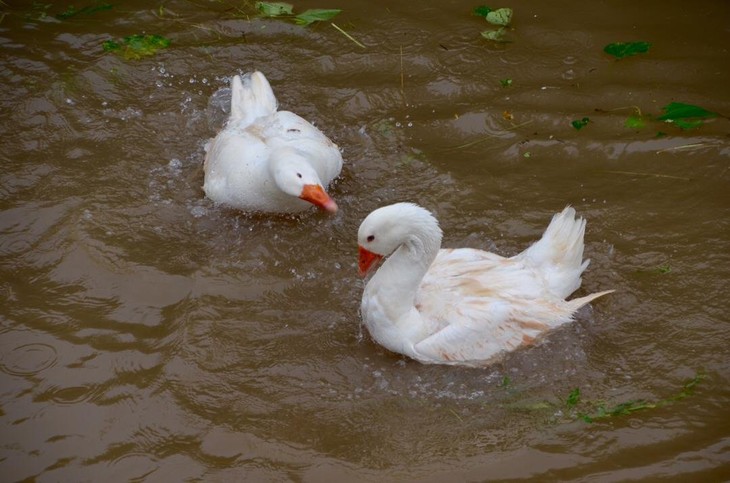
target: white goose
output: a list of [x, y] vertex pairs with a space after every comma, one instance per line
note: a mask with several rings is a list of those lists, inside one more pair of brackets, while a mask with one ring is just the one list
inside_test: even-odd
[[374, 340], [386, 348], [425, 363], [477, 366], [486, 364], [505, 352], [532, 343], [549, 330], [572, 320], [573, 313], [582, 306], [612, 290], [600, 292], [568, 301], [564, 300], [580, 286], [582, 273], [590, 262], [582, 260], [585, 219], [575, 219], [575, 210], [570, 207], [555, 215], [541, 239], [511, 259], [476, 249], [440, 249], [442, 233], [437, 221], [427, 209], [410, 203], [398, 203], [377, 209], [368, 215], [360, 226], [358, 234], [360, 274], [364, 277], [383, 258], [388, 257], [365, 287], [361, 307], [363, 321]]
[[241, 78], [237, 74], [231, 81], [232, 96], [230, 117], [225, 127], [206, 147], [204, 192], [213, 201], [246, 211], [279, 212], [299, 212], [313, 205], [330, 212], [337, 211], [337, 205], [326, 193], [325, 188], [342, 170], [342, 158], [338, 147], [310, 123], [292, 112], [277, 110], [277, 102], [269, 83], [263, 74], [256, 71]]

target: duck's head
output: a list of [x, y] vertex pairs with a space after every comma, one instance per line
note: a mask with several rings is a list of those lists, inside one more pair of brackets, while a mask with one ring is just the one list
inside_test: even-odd
[[297, 197], [312, 204], [325, 211], [332, 213], [336, 212], [338, 208], [334, 200], [327, 194], [317, 173], [304, 156], [294, 149], [287, 148], [278, 150], [275, 156], [273, 156], [270, 165], [272, 175], [276, 184], [281, 191], [291, 196]]
[[378, 209], [372, 212], [364, 219], [359, 228], [358, 235], [359, 268], [360, 274], [364, 276], [374, 269], [382, 259], [390, 255], [402, 246], [418, 261], [426, 251], [434, 254], [440, 246], [442, 233], [437, 221], [429, 211], [413, 203], [395, 203]]

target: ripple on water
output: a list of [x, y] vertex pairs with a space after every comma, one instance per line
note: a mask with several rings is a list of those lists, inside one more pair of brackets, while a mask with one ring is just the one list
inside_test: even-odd
[[58, 356], [55, 348], [49, 344], [39, 343], [28, 343], [16, 347], [3, 355], [0, 365], [0, 370], [5, 373], [18, 376], [25, 376], [37, 374], [53, 366], [57, 362]]

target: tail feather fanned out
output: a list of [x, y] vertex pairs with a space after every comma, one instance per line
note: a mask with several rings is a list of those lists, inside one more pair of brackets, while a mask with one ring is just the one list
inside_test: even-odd
[[236, 74], [231, 81], [231, 90], [232, 91], [230, 120], [235, 121], [242, 121], [246, 124], [250, 124], [257, 118], [275, 113], [277, 109], [277, 102], [272, 89], [267, 79], [261, 72], [256, 71], [246, 75], [242, 78]]
[[568, 205], [561, 213], [555, 214], [540, 240], [532, 245], [518, 256], [525, 260], [544, 274], [552, 291], [560, 297], [565, 298], [580, 287], [582, 273], [587, 267], [591, 260], [583, 260], [584, 245], [583, 240], [586, 225], [586, 221], [582, 218], [576, 218], [575, 210]]

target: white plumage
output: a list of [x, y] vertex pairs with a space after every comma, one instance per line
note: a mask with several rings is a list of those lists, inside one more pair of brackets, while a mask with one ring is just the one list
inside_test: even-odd
[[242, 77], [235, 75], [231, 82], [232, 97], [230, 117], [225, 127], [206, 147], [204, 191], [209, 198], [216, 202], [246, 211], [279, 212], [300, 212], [313, 204], [327, 211], [337, 211], [337, 205], [324, 190], [342, 169], [342, 158], [338, 147], [310, 123], [292, 112], [277, 110], [277, 101], [265, 76], [258, 71]]
[[388, 257], [367, 284], [363, 294], [361, 309], [363, 321], [374, 340], [388, 349], [408, 356], [421, 362], [462, 365], [483, 365], [503, 353], [534, 342], [551, 329], [570, 321], [576, 309], [613, 290], [596, 293], [568, 301], [564, 300], [581, 285], [581, 275], [590, 261], [582, 261], [585, 220], [575, 218], [575, 210], [570, 207], [555, 215], [541, 239], [511, 259], [476, 249], [440, 249], [442, 233], [435, 218], [425, 208], [409, 203], [399, 203], [375, 210], [362, 222], [358, 235], [361, 274], [365, 275], [381, 259]]

